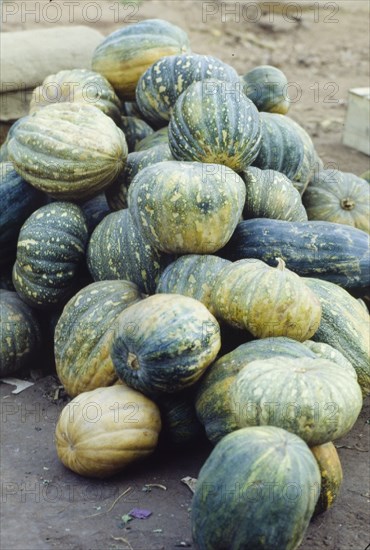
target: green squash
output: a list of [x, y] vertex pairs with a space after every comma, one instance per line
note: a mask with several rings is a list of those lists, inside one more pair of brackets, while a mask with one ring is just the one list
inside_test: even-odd
[[221, 345], [219, 324], [203, 304], [192, 298], [174, 294], [157, 294], [129, 307], [119, 315], [113, 327], [114, 333], [111, 348], [111, 357], [119, 378], [145, 395], [157, 396], [163, 393], [175, 393], [194, 384], [216, 357]]
[[278, 113], [284, 115], [288, 112], [290, 105], [290, 99], [287, 92], [288, 88], [288, 80], [284, 73], [279, 69], [273, 66], [264, 65], [256, 67], [241, 77], [244, 92], [253, 102], [259, 110], [272, 113]]
[[142, 115], [138, 107], [136, 102], [132, 101], [130, 102], [123, 102], [121, 111], [123, 116], [142, 118]]
[[285, 268], [284, 262], [278, 258], [278, 265], [274, 268], [269, 266], [260, 260], [252, 259], [241, 260], [227, 265], [222, 269], [215, 280], [210, 300], [216, 317], [238, 328], [244, 328], [257, 338], [285, 336], [301, 341], [309, 339], [316, 331], [319, 325], [321, 316], [321, 309], [320, 302], [299, 276]]
[[144, 121], [136, 117], [128, 116], [121, 116], [120, 123], [119, 125], [123, 132], [124, 132], [129, 152], [135, 151], [135, 148], [138, 143], [148, 136], [154, 133], [153, 129]]
[[140, 77], [151, 64], [165, 56], [183, 53], [190, 51], [188, 35], [181, 28], [161, 19], [148, 19], [121, 28], [109, 34], [97, 48], [93, 54], [92, 63], [92, 69], [104, 75], [114, 88], [119, 97], [125, 101], [135, 100], [135, 90]]
[[112, 213], [105, 217], [94, 231], [89, 242], [87, 252], [87, 265], [92, 276], [95, 281], [124, 279], [135, 283], [141, 291], [149, 294], [154, 293], [159, 277], [164, 268], [172, 261], [173, 257], [160, 252], [152, 246], [134, 223], [127, 209]]
[[178, 160], [222, 164], [238, 172], [247, 168], [257, 157], [261, 143], [260, 117], [257, 109], [254, 105], [243, 93], [239, 84], [208, 79], [200, 82], [194, 82], [180, 95], [174, 106], [169, 125], [169, 143], [174, 158]]
[[191, 507], [192, 534], [195, 545], [200, 550], [296, 550], [302, 541], [315, 507], [320, 489], [320, 473], [315, 458], [307, 446], [300, 438], [281, 429], [270, 426], [240, 429], [225, 437], [214, 449], [200, 471]]
[[342, 172], [338, 170], [323, 170], [312, 179], [303, 196], [303, 202], [307, 211], [308, 219], [313, 220], [321, 220], [348, 225], [370, 233], [370, 186], [367, 181], [356, 176], [354, 174]]
[[180, 95], [194, 82], [212, 78], [225, 82], [238, 82], [238, 75], [235, 70], [215, 57], [191, 53], [179, 55], [169, 56], [161, 58], [148, 68], [139, 80], [136, 90], [136, 101], [143, 116], [153, 127], [160, 127], [168, 124], [176, 101]]
[[167, 126], [161, 129], [154, 132], [143, 139], [136, 145], [135, 150], [136, 152], [143, 151], [149, 149], [158, 145], [168, 144], [168, 128]]
[[84, 258], [88, 237], [88, 233], [85, 219], [81, 209], [75, 204], [64, 202], [55, 202], [42, 207], [35, 211], [27, 220], [21, 228], [17, 245], [17, 255], [13, 270], [13, 282], [17, 292], [24, 301], [35, 308], [49, 309], [63, 306], [70, 297], [75, 292]]
[[1, 163], [9, 161], [9, 155], [8, 146], [9, 142], [13, 136], [16, 129], [22, 122], [29, 118], [28, 114], [27, 116], [22, 117], [15, 121], [10, 127], [6, 136], [5, 140], [2, 144], [0, 148], [0, 161]]
[[299, 357], [301, 358], [273, 357], [274, 358], [253, 361], [241, 369], [230, 387], [230, 395], [236, 409], [237, 424], [241, 427], [271, 425], [283, 428], [299, 436], [310, 446], [319, 445], [344, 436], [353, 427], [361, 410], [363, 402], [360, 386], [353, 375], [333, 362], [319, 358]]
[[11, 376], [23, 367], [31, 366], [36, 354], [41, 347], [42, 340], [40, 326], [37, 318], [31, 308], [23, 302], [16, 292], [0, 289], [0, 317], [1, 321], [0, 340], [0, 377]]
[[261, 126], [261, 141], [258, 155], [253, 164], [255, 166], [263, 170], [271, 169], [283, 173], [289, 178], [300, 193], [302, 195], [309, 182], [315, 168], [317, 161], [317, 154], [311, 139], [302, 127], [290, 118], [281, 114], [260, 112]]
[[311, 450], [319, 466], [321, 477], [321, 486], [320, 495], [315, 508], [314, 515], [315, 516], [324, 512], [331, 508], [337, 497], [341, 487], [343, 479], [343, 473], [341, 463], [336, 448], [332, 442], [328, 442], [324, 444], [312, 447]]
[[285, 175], [273, 170], [261, 170], [255, 167], [250, 167], [241, 174], [246, 184], [246, 199], [243, 214], [243, 219], [262, 218], [279, 219], [298, 222], [307, 221], [307, 215], [299, 193], [292, 183]]
[[94, 230], [97, 226], [110, 212], [110, 209], [105, 195], [106, 194], [102, 193], [98, 195], [79, 204], [82, 210], [85, 217], [87, 224], [88, 232], [90, 236]]
[[96, 107], [73, 103], [59, 103], [49, 105], [31, 115], [16, 128], [8, 146], [9, 156], [17, 172], [28, 182], [38, 189], [57, 199], [87, 199], [99, 193], [112, 183], [122, 169], [127, 155], [127, 146], [123, 132], [115, 124], [112, 120]]
[[45, 78], [42, 84], [36, 88], [33, 92], [30, 104], [30, 114], [31, 114], [46, 106], [54, 103], [73, 102], [96, 107], [119, 124], [121, 115], [121, 103], [110, 83], [99, 73], [86, 69], [73, 69], [71, 70], [62, 70]]
[[232, 170], [222, 165], [191, 162], [166, 161], [146, 167], [137, 174], [131, 183], [128, 194], [129, 209], [134, 221], [140, 228], [145, 238], [155, 247], [164, 252], [178, 254], [195, 253], [210, 254], [221, 248], [230, 239], [240, 218], [245, 199], [245, 186], [243, 180]]
[[212, 314], [215, 314], [212, 304], [211, 297], [212, 288], [219, 273], [229, 262], [216, 256], [210, 255], [199, 255], [192, 254], [182, 256], [166, 267], [159, 279], [156, 291], [158, 293], [172, 293], [192, 297], [203, 303]]
[[340, 351], [356, 370], [359, 383], [365, 396], [370, 393], [370, 316], [360, 303], [345, 290], [336, 285], [329, 282], [313, 278], [309, 278], [304, 280], [308, 286], [313, 291], [320, 301], [322, 310], [322, 318], [318, 329], [313, 338], [316, 341], [326, 343]]
[[369, 235], [361, 230], [345, 225], [322, 221], [294, 222], [259, 218], [243, 221], [239, 223], [232, 237], [225, 248], [219, 252], [221, 256], [233, 261], [245, 258], [259, 259], [271, 265], [275, 265], [277, 256], [282, 258], [290, 270], [302, 276], [320, 278], [347, 288], [366, 287], [370, 286], [370, 258]]
[[175, 447], [184, 447], [190, 444], [194, 444], [204, 436], [204, 430], [196, 415], [193, 397], [192, 393], [187, 390], [174, 394], [161, 395], [158, 404], [161, 413], [162, 425], [162, 434], [165, 441]]
[[56, 368], [57, 374], [67, 393], [73, 397], [83, 392], [114, 384], [118, 380], [110, 355], [110, 347], [109, 343], [112, 337], [111, 326], [120, 313], [130, 305], [139, 301], [142, 297], [136, 285], [130, 282], [123, 281], [102, 281], [93, 283], [80, 290], [65, 306], [55, 329], [54, 348]]

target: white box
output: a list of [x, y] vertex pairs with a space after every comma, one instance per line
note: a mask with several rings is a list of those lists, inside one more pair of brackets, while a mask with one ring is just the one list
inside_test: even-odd
[[370, 156], [370, 88], [357, 88], [349, 90], [348, 108], [343, 137], [343, 142], [344, 144]]

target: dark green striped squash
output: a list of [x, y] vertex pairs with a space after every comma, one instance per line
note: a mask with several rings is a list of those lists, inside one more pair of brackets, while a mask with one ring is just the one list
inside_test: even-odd
[[370, 285], [370, 258], [369, 235], [365, 232], [350, 226], [321, 221], [295, 222], [259, 218], [240, 222], [228, 244], [219, 254], [226, 258], [234, 261], [244, 258], [256, 258], [262, 260], [270, 265], [275, 265], [276, 257], [280, 257], [285, 261], [287, 268], [302, 276], [320, 278], [347, 288], [366, 287]]
[[99, 223], [110, 213], [110, 209], [105, 195], [104, 193], [100, 193], [100, 194], [79, 204], [84, 214], [87, 224], [88, 232], [90, 236], [94, 230]]
[[168, 144], [168, 128], [167, 126], [161, 129], [154, 132], [146, 137], [137, 144], [134, 151], [143, 151], [149, 149], [158, 145]]
[[276, 67], [268, 65], [262, 65], [254, 68], [241, 77], [244, 92], [253, 102], [259, 110], [272, 113], [278, 113], [284, 115], [288, 112], [290, 105], [290, 99], [288, 93], [288, 80], [284, 73]]
[[370, 184], [364, 179], [360, 178], [354, 174], [342, 172], [338, 170], [323, 170], [316, 175], [310, 182], [303, 196], [303, 202], [307, 211], [308, 219], [313, 220], [321, 220], [349, 225], [370, 233]]
[[166, 442], [175, 447], [184, 447], [190, 444], [194, 444], [204, 436], [204, 430], [196, 415], [193, 396], [191, 391], [187, 390], [174, 394], [162, 394], [157, 402], [161, 413], [162, 425], [162, 432], [161, 434]]
[[122, 107], [121, 111], [123, 116], [127, 116], [131, 117], [142, 118], [142, 115], [135, 101], [125, 101], [127, 102], [122, 102]]
[[96, 107], [75, 103], [58, 103], [49, 105], [31, 115], [16, 128], [8, 146], [9, 156], [17, 172], [31, 185], [57, 199], [87, 199], [102, 191], [113, 182], [122, 169], [127, 155], [127, 146], [123, 132], [115, 124], [112, 120]]
[[160, 127], [168, 124], [177, 98], [194, 82], [212, 78], [226, 82], [238, 83], [238, 75], [234, 69], [215, 57], [190, 53], [180, 55], [168, 56], [161, 58], [148, 68], [139, 80], [136, 90], [136, 101], [144, 119], [155, 127]]
[[341, 463], [336, 448], [332, 442], [328, 442], [324, 444], [312, 447], [311, 450], [319, 466], [321, 477], [321, 488], [319, 498], [315, 507], [314, 516], [323, 513], [332, 507], [338, 496], [343, 480], [343, 473]]
[[169, 125], [169, 143], [173, 155], [177, 160], [222, 164], [238, 172], [244, 170], [254, 161], [258, 154], [261, 140], [260, 116], [256, 107], [242, 92], [240, 84], [208, 79], [200, 82], [194, 82], [180, 95], [174, 106]]
[[88, 235], [86, 223], [82, 210], [76, 204], [65, 202], [54, 202], [38, 209], [30, 216], [21, 228], [17, 245], [17, 255], [13, 270], [13, 282], [17, 292], [24, 301], [34, 307], [45, 309], [62, 307], [75, 291], [78, 284], [80, 271], [84, 261]]
[[31, 308], [21, 300], [17, 293], [13, 291], [0, 289], [0, 318], [1, 322], [0, 339], [0, 377], [11, 376], [23, 367], [32, 366], [32, 361], [35, 360], [36, 354], [41, 347], [42, 342], [40, 325], [37, 318]]
[[110, 355], [110, 342], [112, 335], [111, 326], [120, 313], [130, 305], [140, 300], [142, 296], [135, 284], [128, 281], [120, 281], [102, 281], [93, 283], [80, 290], [65, 306], [55, 329], [54, 347], [56, 368], [57, 374], [67, 393], [73, 397], [83, 392], [114, 384], [118, 380]]
[[284, 430], [270, 426], [240, 429], [227, 436], [215, 447], [200, 471], [191, 507], [191, 516], [193, 540], [198, 550], [296, 550], [302, 541], [315, 507], [320, 491], [320, 473], [315, 458], [305, 443], [298, 437]]
[[121, 28], [108, 35], [93, 53], [92, 68], [106, 77], [113, 87], [120, 98], [126, 101], [135, 99], [135, 90], [140, 77], [151, 64], [165, 56], [183, 53], [190, 51], [189, 40], [187, 35], [181, 28], [161, 19], [148, 19]]
[[124, 131], [129, 153], [135, 150], [136, 145], [148, 136], [153, 134], [153, 129], [145, 121], [140, 119], [136, 117], [128, 116], [121, 116], [119, 127]]
[[192, 298], [174, 294], [158, 294], [149, 297], [129, 307], [119, 315], [114, 325], [114, 334], [111, 347], [111, 357], [119, 378], [145, 395], [156, 396], [166, 393], [174, 393], [193, 385], [202, 375], [207, 367], [215, 360], [221, 344], [219, 326], [216, 320], [203, 304]]
[[213, 253], [222, 247], [230, 238], [240, 218], [245, 199], [245, 185], [242, 179], [231, 169], [222, 165], [193, 162], [166, 161], [145, 167], [134, 177], [129, 188], [128, 199], [130, 213], [146, 239], [154, 246], [163, 252], [179, 254], [194, 253]]
[[243, 219], [262, 218], [279, 219], [298, 222], [307, 221], [307, 215], [299, 193], [291, 181], [282, 173], [272, 170], [261, 170], [255, 167], [249, 167], [241, 175], [245, 182], [246, 186], [246, 199], [243, 214]]

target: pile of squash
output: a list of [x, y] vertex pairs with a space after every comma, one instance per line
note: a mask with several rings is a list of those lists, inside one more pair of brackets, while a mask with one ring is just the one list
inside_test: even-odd
[[215, 446], [199, 475], [192, 506], [193, 540], [199, 549], [293, 549], [299, 546], [311, 517], [331, 507], [342, 482], [342, 468], [333, 441], [347, 433], [355, 423], [370, 388], [369, 314], [363, 298], [370, 283], [369, 228], [370, 186], [364, 178], [337, 170], [325, 170], [307, 132], [288, 115], [287, 78], [277, 67], [257, 66], [241, 77], [232, 67], [213, 57], [192, 53], [185, 31], [162, 20], [146, 20], [111, 33], [94, 52], [91, 70], [64, 71], [50, 76], [34, 91], [29, 115], [15, 123], [1, 149], [0, 222], [1, 310], [1, 377], [33, 365], [48, 338], [54, 338], [56, 373], [72, 401], [64, 408], [56, 427], [56, 448], [62, 462], [80, 475], [106, 477], [153, 453], [160, 436], [174, 445], [192, 446], [205, 434]]

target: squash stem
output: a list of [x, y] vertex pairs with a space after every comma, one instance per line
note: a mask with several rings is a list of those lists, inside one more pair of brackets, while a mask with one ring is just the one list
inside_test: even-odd
[[129, 352], [127, 359], [127, 366], [134, 370], [138, 370], [139, 368], [139, 363], [136, 354]]

